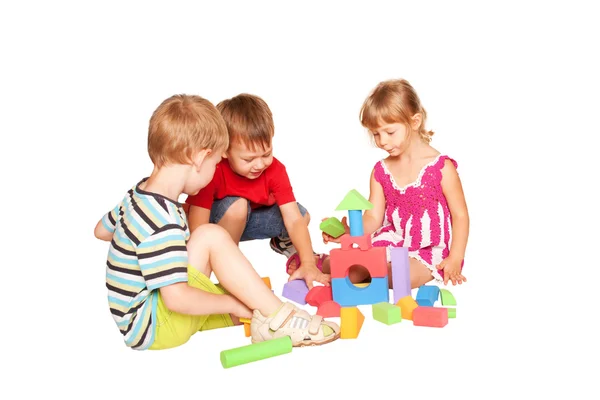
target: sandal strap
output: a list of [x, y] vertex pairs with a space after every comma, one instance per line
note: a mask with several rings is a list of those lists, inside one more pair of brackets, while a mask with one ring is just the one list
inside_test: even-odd
[[318, 259], [317, 265], [316, 265], [318, 269], [322, 272], [323, 265], [322, 265], [327, 256], [326, 254], [319, 254]]
[[295, 312], [295, 308], [290, 302], [286, 302], [272, 319], [269, 324], [269, 328], [274, 331], [279, 330], [285, 323], [291, 314]]
[[321, 326], [321, 323], [323, 319], [323, 317], [319, 315], [314, 315], [316, 316], [313, 316], [308, 326], [308, 330], [311, 335], [317, 335]]
[[290, 265], [292, 261], [296, 261], [296, 265], [298, 269], [300, 266], [300, 258], [298, 253], [297, 252], [293, 254], [287, 259], [286, 264], [285, 264], [287, 269], [289, 269], [289, 265]]

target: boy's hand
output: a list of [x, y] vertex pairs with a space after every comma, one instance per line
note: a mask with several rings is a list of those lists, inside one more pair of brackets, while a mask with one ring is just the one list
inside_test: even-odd
[[[323, 243], [326, 244], [329, 242], [338, 243], [342, 242], [341, 241], [341, 235], [337, 238], [335, 238], [331, 236], [324, 232], [322, 232]], [[350, 229], [347, 223], [347, 217], [343, 217], [341, 221], [340, 221], [344, 227], [345, 231], [345, 235], [350, 233]], [[329, 218], [324, 218], [320, 221], [324, 221], [328, 219]]]
[[446, 286], [450, 280], [453, 285], [460, 284], [468, 280], [462, 275], [461, 266], [461, 260], [456, 260], [450, 257], [449, 257], [445, 259], [439, 264], [435, 267], [440, 270], [444, 269], [444, 283]]
[[299, 279], [304, 279], [306, 283], [309, 290], [313, 288], [313, 282], [316, 281], [321, 283], [329, 287], [331, 277], [330, 279], [330, 274], [325, 274], [321, 271], [313, 264], [302, 264], [289, 278], [288, 282]]

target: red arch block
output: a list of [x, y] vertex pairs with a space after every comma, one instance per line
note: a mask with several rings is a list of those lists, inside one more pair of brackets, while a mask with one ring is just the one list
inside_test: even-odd
[[388, 276], [387, 260], [385, 247], [372, 247], [367, 250], [355, 249], [331, 249], [330, 254], [331, 278], [345, 278], [348, 274], [348, 270], [354, 265], [359, 265], [365, 267], [369, 272], [372, 278], [383, 278]]
[[349, 234], [345, 234], [340, 238], [341, 250], [348, 250], [352, 249], [355, 243], [361, 250], [368, 250], [372, 248], [371, 238], [370, 235], [356, 236], [350, 236]]

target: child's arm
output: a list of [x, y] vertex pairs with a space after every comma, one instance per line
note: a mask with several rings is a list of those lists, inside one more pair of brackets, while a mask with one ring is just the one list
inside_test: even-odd
[[106, 214], [98, 222], [95, 228], [94, 233], [95, 237], [101, 240], [106, 241], [111, 241], [115, 230], [117, 217], [119, 213], [120, 204], [114, 208]]
[[101, 240], [106, 241], [111, 241], [113, 236], [113, 233], [105, 228], [102, 222], [102, 220], [99, 220], [95, 228], [94, 233], [95, 237]]
[[188, 221], [190, 232], [192, 232], [199, 226], [204, 224], [209, 223], [210, 215], [210, 210], [199, 206], [190, 205], [188, 213]]
[[373, 169], [370, 180], [370, 192], [369, 201], [373, 204], [373, 208], [364, 212], [363, 217], [363, 226], [364, 234], [370, 235], [382, 226], [385, 212], [385, 197], [383, 189], [380, 183], [375, 178], [375, 171]]
[[294, 201], [282, 205], [280, 208], [284, 224], [291, 240], [296, 249], [300, 259], [300, 268], [289, 279], [304, 278], [309, 288], [312, 288], [313, 280], [325, 284], [329, 283], [329, 277], [317, 269], [311, 240], [307, 225], [302, 215], [296, 202]]
[[445, 270], [444, 278], [445, 284], [450, 280], [455, 284], [466, 280], [461, 273], [461, 265], [464, 258], [466, 249], [469, 232], [469, 216], [465, 198], [461, 182], [454, 164], [450, 160], [446, 160], [445, 165], [442, 170], [442, 189], [448, 205], [452, 220], [452, 240], [449, 255], [438, 267]]

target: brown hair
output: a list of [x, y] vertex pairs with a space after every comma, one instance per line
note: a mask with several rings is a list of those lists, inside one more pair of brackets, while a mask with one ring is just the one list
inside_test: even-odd
[[396, 79], [380, 82], [366, 99], [361, 108], [359, 117], [362, 125], [371, 131], [382, 125], [382, 123], [402, 123], [406, 125], [410, 132], [412, 132], [411, 124], [412, 118], [415, 114], [419, 113], [423, 116], [418, 131], [419, 135], [425, 142], [430, 142], [434, 133], [433, 131], [425, 129], [427, 114], [416, 92], [409, 82], [403, 79]]
[[223, 101], [217, 104], [217, 108], [225, 120], [229, 135], [230, 142], [239, 141], [251, 149], [269, 146], [274, 135], [274, 124], [271, 110], [263, 99], [257, 96], [245, 93], [243, 93], [231, 98]]
[[180, 94], [171, 97], [163, 101], [153, 113], [150, 120], [148, 135], [148, 154], [156, 167], [161, 167], [166, 164], [173, 163], [186, 164], [190, 162], [193, 153], [205, 149], [211, 149], [215, 151], [223, 151], [228, 148], [229, 142], [226, 126], [219, 112], [213, 104], [200, 96]]

